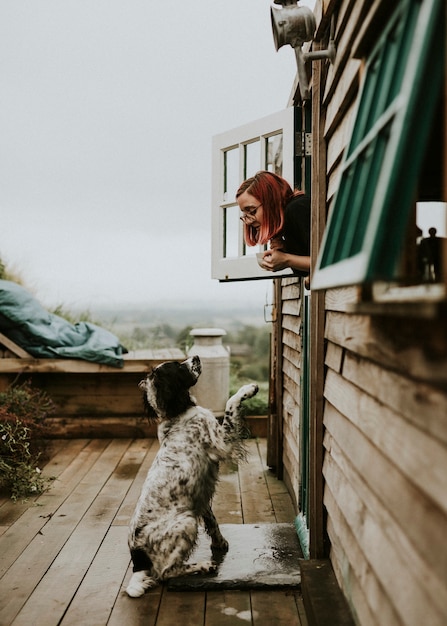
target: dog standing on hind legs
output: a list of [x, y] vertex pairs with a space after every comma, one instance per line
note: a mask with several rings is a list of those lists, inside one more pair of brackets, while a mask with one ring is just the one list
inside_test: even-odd
[[257, 394], [258, 388], [256, 384], [245, 385], [227, 401], [224, 417], [219, 421], [210, 410], [197, 406], [189, 390], [197, 381], [202, 371], [199, 356], [193, 356], [183, 362], [166, 362], [156, 367], [140, 384], [148, 417], [159, 420], [158, 433], [160, 448], [148, 473], [130, 525], [128, 542], [133, 564], [133, 573], [126, 591], [130, 597], [140, 597], [148, 589], [169, 578], [191, 573], [208, 573], [216, 570], [213, 560], [191, 564], [186, 563], [197, 542], [199, 524], [201, 519], [210, 538], [212, 550], [228, 551], [228, 544], [222, 535], [211, 507], [217, 481], [220, 461], [244, 459], [240, 412], [242, 401]]

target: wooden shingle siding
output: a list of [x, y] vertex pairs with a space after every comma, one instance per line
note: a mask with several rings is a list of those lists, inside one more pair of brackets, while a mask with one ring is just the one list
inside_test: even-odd
[[299, 450], [300, 406], [301, 390], [301, 349], [302, 345], [301, 328], [301, 313], [300, 284], [298, 279], [288, 279], [281, 280], [282, 290], [282, 332], [283, 354], [282, 368], [283, 386], [282, 406], [283, 422], [283, 447], [284, 481], [288, 487], [295, 502], [297, 505], [299, 498], [299, 480], [300, 454]]
[[[326, 370], [324, 388], [324, 499], [332, 565], [357, 622], [363, 625], [440, 625], [447, 622], [447, 549], [445, 539], [447, 524], [447, 395], [446, 390], [447, 372], [445, 319], [428, 323], [409, 318], [385, 318], [348, 314], [349, 305], [358, 299], [358, 287], [326, 291], [325, 303]], [[364, 24], [377, 25], [378, 16], [386, 14], [383, 2], [375, 1], [369, 12], [368, 2], [337, 2], [339, 20], [351, 10], [344, 32], [338, 36], [337, 63], [329, 71], [324, 89], [327, 112], [325, 127], [327, 146], [327, 203], [329, 207], [338, 183], [338, 168], [351, 128], [362, 62], [349, 56], [349, 48], [359, 36], [374, 38]]]
[[[447, 330], [445, 309], [429, 320], [415, 317], [408, 302], [399, 308], [399, 316], [352, 313], [361, 296], [362, 285], [311, 292], [312, 304], [320, 294], [324, 301], [324, 332], [315, 332], [317, 307], [311, 307], [311, 349], [322, 356], [311, 361], [310, 382], [318, 392], [311, 394], [310, 418], [311, 436], [322, 423], [323, 446], [311, 448], [310, 516], [318, 507], [318, 498], [324, 503], [324, 542], [339, 584], [349, 604], [356, 623], [362, 626], [444, 626], [447, 622], [447, 543], [444, 538], [447, 526]], [[331, 210], [339, 181], [344, 151], [350, 138], [366, 59], [383, 31], [397, 5], [383, 0], [316, 0], [317, 38], [313, 49], [324, 48], [332, 16], [335, 21], [336, 58], [333, 64], [326, 62], [312, 65], [312, 109], [313, 113], [312, 198], [313, 225], [312, 256], [315, 262], [321, 235], [321, 218]], [[282, 329], [282, 346], [284, 462], [286, 482], [294, 488], [299, 484], [302, 354], [300, 291], [291, 292], [291, 285], [283, 280], [281, 293], [284, 322]], [[312, 480], [318, 473], [319, 450], [323, 454], [322, 477]], [[324, 379], [321, 393], [315, 383], [318, 374]]]

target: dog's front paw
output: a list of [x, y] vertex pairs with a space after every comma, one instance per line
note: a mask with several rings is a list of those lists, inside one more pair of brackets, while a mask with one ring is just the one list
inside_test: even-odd
[[255, 383], [251, 383], [253, 384], [247, 384], [240, 388], [239, 392], [241, 395], [241, 401], [242, 401], [249, 398], [254, 396], [258, 393], [259, 389], [258, 385]]
[[133, 573], [129, 583], [126, 589], [126, 593], [131, 597], [139, 597], [144, 595], [145, 591], [152, 587], [156, 586], [156, 581], [151, 577], [149, 575], [147, 571], [140, 571]]

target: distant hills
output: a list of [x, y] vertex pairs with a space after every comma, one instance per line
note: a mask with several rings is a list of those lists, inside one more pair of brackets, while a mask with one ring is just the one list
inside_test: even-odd
[[119, 305], [102, 306], [90, 309], [93, 317], [97, 320], [115, 328], [124, 331], [136, 326], [150, 326], [164, 324], [180, 329], [190, 326], [195, 328], [210, 327], [224, 328], [227, 332], [237, 330], [247, 325], [254, 326], [260, 326], [265, 324], [264, 315], [264, 306], [257, 303], [227, 303], [199, 302], [191, 302], [147, 304], [142, 304], [125, 306]]

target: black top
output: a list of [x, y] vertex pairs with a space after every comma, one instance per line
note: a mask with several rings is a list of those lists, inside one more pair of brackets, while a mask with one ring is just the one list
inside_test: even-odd
[[[291, 199], [285, 207], [285, 217], [283, 230], [281, 234], [284, 241], [284, 251], [290, 254], [302, 256], [310, 256], [310, 227], [311, 221], [310, 200], [307, 195], [299, 195]], [[307, 271], [293, 269], [293, 273], [298, 276], [306, 276], [310, 273]]]

